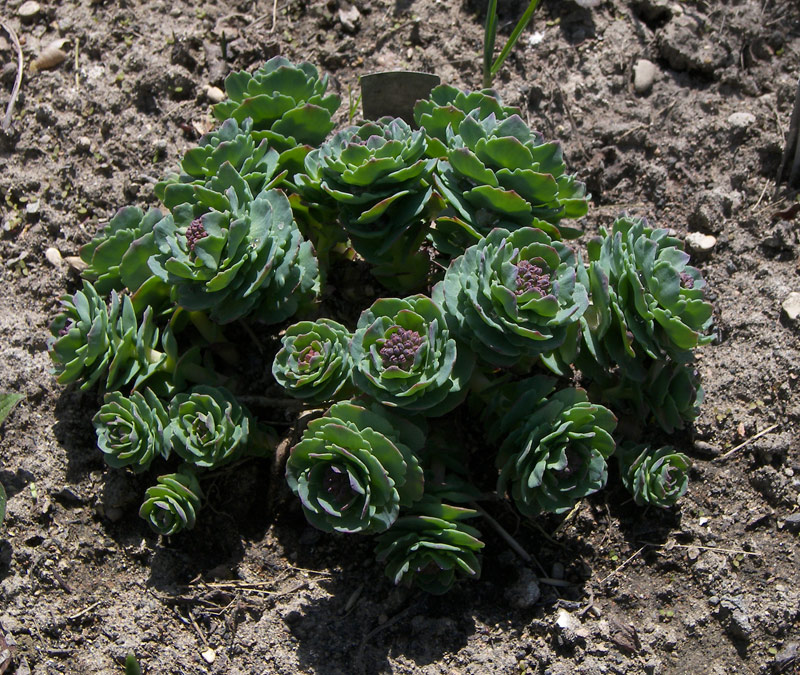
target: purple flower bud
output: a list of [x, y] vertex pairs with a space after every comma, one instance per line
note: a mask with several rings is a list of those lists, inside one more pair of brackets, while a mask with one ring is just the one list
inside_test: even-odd
[[396, 367], [406, 371], [413, 365], [415, 357], [422, 344], [422, 339], [419, 333], [413, 330], [407, 330], [397, 325], [395, 332], [385, 341], [379, 352], [385, 368]]
[[542, 296], [546, 295], [549, 291], [551, 286], [550, 275], [544, 271], [541, 267], [527, 260], [520, 260], [516, 266], [517, 273], [516, 280], [516, 295], [522, 295], [535, 289]]
[[686, 272], [680, 272], [680, 283], [683, 288], [690, 289], [694, 288], [694, 278]]
[[186, 231], [186, 235], [187, 247], [190, 252], [193, 252], [196, 244], [199, 240], [209, 235], [203, 226], [202, 219], [199, 218], [192, 221]]

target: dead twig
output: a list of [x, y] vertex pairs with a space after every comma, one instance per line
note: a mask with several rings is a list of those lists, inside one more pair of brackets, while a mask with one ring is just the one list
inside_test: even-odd
[[628, 558], [620, 565], [600, 581], [599, 584], [602, 584], [610, 578], [618, 573], [622, 570], [642, 552], [647, 545], [641, 547], [633, 554]]
[[16, 33], [12, 27], [4, 22], [0, 22], [0, 26], [9, 34], [14, 45], [17, 55], [17, 71], [15, 80], [7, 107], [2, 129], [6, 132], [10, 126], [14, 108], [20, 89], [24, 67], [24, 63], [22, 49]]
[[74, 614], [68, 617], [69, 621], [73, 621], [78, 619], [85, 615], [100, 605], [101, 605], [102, 601], [98, 601], [94, 603]]
[[699, 550], [706, 550], [714, 552], [720, 552], [734, 554], [738, 554], [758, 557], [762, 555], [760, 552], [754, 551], [747, 551], [739, 549], [731, 549], [698, 545], [687, 545], [670, 542], [666, 544], [660, 544], [648, 542], [643, 542], [646, 546], [650, 546], [656, 548], [662, 548], [668, 550], [672, 548], [695, 548]]
[[780, 424], [774, 424], [736, 446], [713, 461], [718, 462], [723, 461], [736, 452], [758, 439], [777, 428]]
[[[496, 531], [519, 557], [529, 564], [534, 562], [534, 558], [527, 552], [521, 546], [500, 524], [481, 507], [475, 502], [471, 502], [470, 506], [478, 512]], [[543, 568], [541, 573], [545, 574]]]

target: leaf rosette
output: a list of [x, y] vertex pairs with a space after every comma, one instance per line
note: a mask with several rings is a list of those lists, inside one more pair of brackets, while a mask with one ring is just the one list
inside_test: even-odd
[[303, 159], [311, 148], [320, 146], [334, 126], [331, 117], [339, 107], [341, 100], [337, 94], [326, 94], [328, 83], [327, 75], [321, 77], [313, 65], [306, 62], [295, 65], [283, 57], [277, 55], [251, 74], [242, 71], [230, 74], [225, 81], [225, 89], [229, 99], [214, 106], [212, 115], [220, 121], [232, 119], [241, 124], [248, 118], [252, 119], [254, 139], [258, 142], [265, 140], [280, 154], [279, 165], [289, 169], [290, 173], [302, 169]]
[[212, 210], [197, 219], [189, 205], [180, 205], [155, 227], [155, 240], [160, 253], [149, 260], [150, 267], [161, 279], [176, 286], [178, 303], [186, 309], [208, 311], [211, 318], [218, 323], [228, 323], [256, 311], [259, 318], [269, 323], [282, 322], [315, 297], [319, 284], [317, 263], [310, 243], [304, 241], [294, 221], [288, 199], [280, 190], [266, 190], [253, 198], [248, 187], [231, 168], [227, 173], [234, 183], [224, 194], [224, 202], [217, 205], [223, 210]]
[[169, 418], [163, 404], [150, 389], [145, 389], [143, 394], [135, 390], [128, 398], [117, 391], [106, 394], [104, 403], [93, 419], [99, 449], [103, 452], [107, 464], [114, 468], [128, 467], [137, 473], [147, 470], [154, 459], [158, 457], [168, 457], [170, 449], [169, 442], [165, 437], [165, 430], [169, 423]]
[[285, 172], [278, 172], [279, 153], [270, 147], [267, 140], [257, 141], [252, 136], [252, 120], [246, 118], [240, 125], [235, 119], [228, 119], [216, 130], [202, 137], [196, 146], [185, 154], [180, 165], [180, 173], [172, 174], [155, 186], [156, 196], [170, 209], [185, 203], [195, 205], [195, 215], [200, 215], [211, 207], [225, 209], [225, 204], [220, 204], [220, 196], [232, 184], [222, 171], [233, 173], [246, 183], [250, 195], [256, 195], [275, 186], [285, 177]]
[[353, 379], [358, 388], [385, 405], [423, 414], [427, 416], [438, 416], [450, 411], [464, 399], [474, 365], [474, 355], [451, 336], [444, 313], [438, 303], [423, 295], [415, 295], [403, 299], [381, 298], [361, 314], [349, 349], [354, 364]]
[[571, 248], [559, 241], [552, 241], [543, 231], [533, 228], [523, 228], [512, 232], [499, 227], [451, 263], [443, 280], [434, 288], [433, 297], [447, 312], [456, 335], [486, 362], [499, 367], [511, 367], [525, 357], [535, 357], [558, 348], [566, 339], [569, 327], [577, 322], [589, 304], [587, 289], [577, 280], [575, 255]]
[[479, 578], [481, 570], [480, 560], [476, 554], [484, 545], [480, 538], [480, 532], [462, 521], [477, 516], [477, 512], [472, 509], [446, 504], [434, 495], [425, 495], [422, 500], [413, 505], [408, 513], [403, 514], [386, 533], [379, 536], [376, 548], [377, 559], [386, 563], [385, 575], [397, 585], [416, 586], [422, 590], [437, 595], [447, 593], [458, 577]]
[[344, 398], [350, 389], [352, 362], [349, 351], [349, 343], [352, 336], [346, 327], [331, 319], [321, 318], [314, 321], [301, 321], [287, 328], [281, 340], [282, 347], [274, 358], [272, 369], [275, 379], [293, 397], [315, 403], [322, 403], [337, 398]]
[[196, 514], [201, 505], [202, 493], [195, 475], [187, 470], [157, 477], [157, 485], [151, 487], [146, 490], [145, 499], [140, 509], [139, 516], [145, 520], [155, 532], [165, 536], [169, 536], [194, 527], [196, 520]]
[[113, 290], [120, 291], [127, 287], [132, 292], [136, 291], [153, 276], [144, 261], [156, 251], [152, 234], [154, 226], [164, 217], [158, 209], [150, 209], [146, 214], [137, 207], [126, 207], [119, 210], [104, 228], [87, 244], [81, 248], [80, 257], [88, 265], [81, 274], [83, 278], [90, 281], [99, 294], [104, 295]]
[[501, 120], [493, 113], [481, 120], [477, 109], [469, 114], [447, 135], [447, 156], [436, 164], [435, 185], [449, 206], [436, 222], [432, 235], [434, 245], [446, 255], [457, 255], [499, 225], [512, 229], [523, 227], [537, 227], [555, 239], [578, 237], [581, 231], [561, 225], [562, 219], [582, 218], [588, 212], [588, 199], [584, 184], [567, 174], [560, 145], [555, 142], [545, 142], [541, 135], [529, 129], [517, 114]]
[[415, 253], [427, 234], [427, 217], [433, 194], [431, 175], [435, 160], [425, 157], [426, 137], [422, 130], [413, 131], [402, 119], [385, 117], [377, 121], [349, 127], [341, 131], [306, 158], [306, 174], [297, 177], [298, 189], [311, 200], [334, 202], [338, 206], [339, 220], [349, 236], [354, 249], [370, 263], [383, 264], [402, 259], [403, 265]]
[[672, 446], [666, 446], [653, 450], [646, 444], [636, 445], [631, 444], [621, 447], [618, 455], [622, 480], [625, 487], [632, 494], [637, 505], [649, 505], [665, 508], [672, 506], [684, 495], [688, 487], [688, 471], [692, 463], [686, 455], [677, 451]]
[[[658, 360], [670, 359], [679, 363], [687, 363], [693, 358], [692, 349], [711, 342], [712, 306], [705, 299], [705, 283], [699, 270], [689, 265], [689, 255], [683, 251], [683, 244], [666, 230], [650, 228], [645, 220], [623, 217], [615, 222], [610, 233], [604, 230], [602, 237], [594, 239], [588, 247], [589, 263], [584, 276], [592, 294], [592, 304], [582, 320], [584, 344], [594, 360], [606, 370], [618, 365], [625, 376], [640, 382], [646, 377], [643, 355]], [[591, 375], [591, 367], [586, 367], [587, 374]]]
[[83, 380], [82, 389], [89, 389], [100, 381], [111, 392], [131, 383], [137, 388], [153, 374], [169, 367], [166, 353], [158, 351], [159, 331], [153, 324], [151, 308], [147, 308], [139, 319], [129, 296], [120, 296], [113, 290], [108, 306], [90, 282], [84, 280], [83, 289], [71, 296], [66, 295], [61, 298], [62, 310], [50, 324], [51, 337], [48, 341], [49, 353], [54, 365], [53, 372], [60, 384]]
[[602, 400], [621, 412], [637, 416], [641, 420], [654, 419], [665, 432], [670, 433], [683, 428], [697, 418], [704, 396], [699, 374], [693, 364], [676, 363], [670, 360], [659, 360], [645, 359], [641, 367], [645, 374], [642, 382], [623, 376], [599, 376], [594, 383], [591, 391], [597, 390]]
[[170, 423], [167, 431], [171, 445], [175, 452], [189, 464], [204, 468], [216, 468], [241, 457], [246, 450], [254, 422], [250, 413], [239, 404], [231, 392], [224, 388], [198, 385], [189, 392], [176, 395], [170, 403], [169, 410]]
[[492, 405], [499, 419], [492, 429], [492, 436], [502, 440], [496, 463], [500, 471], [497, 488], [498, 494], [505, 494], [508, 488], [518, 509], [525, 515], [532, 517], [541, 512], [563, 513], [571, 509], [577, 501], [603, 488], [607, 480], [607, 460], [616, 448], [611, 434], [616, 426], [616, 417], [605, 407], [590, 402], [582, 389], [569, 388], [554, 393], [554, 379], [542, 376], [537, 376], [490, 391], [498, 400]]
[[443, 83], [432, 90], [429, 98], [417, 101], [414, 108], [414, 121], [418, 127], [424, 129], [428, 138], [427, 154], [432, 157], [445, 157], [447, 153], [447, 128], [456, 129], [466, 116], [474, 111], [478, 120], [482, 120], [494, 113], [496, 120], [501, 120], [521, 112], [518, 108], [503, 105], [499, 96], [494, 90], [489, 89], [467, 92]]
[[323, 417], [311, 421], [300, 442], [293, 447], [286, 464], [286, 475], [289, 486], [300, 499], [306, 517], [312, 525], [327, 532], [358, 533], [373, 533], [386, 531], [397, 519], [401, 506], [409, 506], [422, 497], [424, 482], [417, 455], [425, 443], [425, 435], [421, 427], [409, 418], [402, 418], [378, 406], [367, 408], [349, 401], [333, 404]]

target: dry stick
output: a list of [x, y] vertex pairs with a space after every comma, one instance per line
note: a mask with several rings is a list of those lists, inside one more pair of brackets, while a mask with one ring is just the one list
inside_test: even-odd
[[197, 633], [200, 639], [207, 650], [213, 650], [210, 646], [201, 630], [196, 621], [194, 617], [190, 607], [187, 607], [187, 614], [190, 620], [193, 627]]
[[707, 550], [717, 552], [746, 555], [759, 557], [763, 553], [755, 551], [746, 551], [739, 549], [731, 549], [698, 545], [687, 545], [674, 543], [660, 544], [649, 542], [642, 542], [647, 546], [658, 548], [667, 548], [668, 550], [675, 547], [680, 548], [696, 548], [699, 550]]
[[13, 28], [4, 22], [0, 22], [0, 26], [9, 34], [15, 47], [17, 54], [17, 72], [15, 81], [12, 90], [11, 97], [7, 106], [6, 112], [2, 127], [3, 131], [7, 131], [10, 125], [15, 103], [17, 99], [21, 83], [24, 65], [22, 49], [18, 38]]
[[79, 90], [80, 86], [79, 61], [79, 48], [80, 42], [79, 38], [76, 38], [75, 45], [74, 57], [75, 79], [75, 84], [76, 90]]
[[754, 436], [746, 440], [729, 451], [714, 460], [718, 462], [726, 460], [729, 456], [770, 432], [780, 425], [776, 423], [758, 433]]
[[[534, 561], [533, 557], [526, 551], [522, 547], [500, 524], [481, 507], [475, 502], [470, 502], [470, 506], [478, 512], [495, 530], [506, 542], [519, 557], [529, 564]], [[542, 568], [542, 573], [545, 573]]]
[[272, 33], [275, 31], [277, 18], [277, 0], [273, 0], [272, 19], [272, 25], [268, 33]]
[[98, 601], [94, 603], [74, 614], [68, 617], [69, 620], [76, 620], [80, 618], [100, 605], [103, 601]]
[[599, 584], [602, 584], [610, 578], [615, 575], [623, 569], [644, 550], [646, 545], [640, 548], [620, 565], [600, 581]]

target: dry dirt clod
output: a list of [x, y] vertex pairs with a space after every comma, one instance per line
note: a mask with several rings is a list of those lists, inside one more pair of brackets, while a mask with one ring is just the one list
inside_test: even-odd
[[644, 95], [651, 91], [657, 72], [657, 66], [652, 62], [646, 59], [639, 59], [634, 66], [634, 89], [637, 94]]
[[51, 42], [39, 55], [31, 64], [31, 70], [34, 72], [54, 68], [66, 60], [68, 55], [62, 49], [69, 40], [62, 38]]
[[42, 9], [39, 3], [34, 0], [28, 0], [21, 5], [18, 10], [18, 15], [22, 21], [31, 21], [37, 17]]
[[728, 116], [727, 121], [731, 128], [744, 130], [749, 128], [756, 124], [756, 117], [752, 113], [744, 111], [737, 111]]

